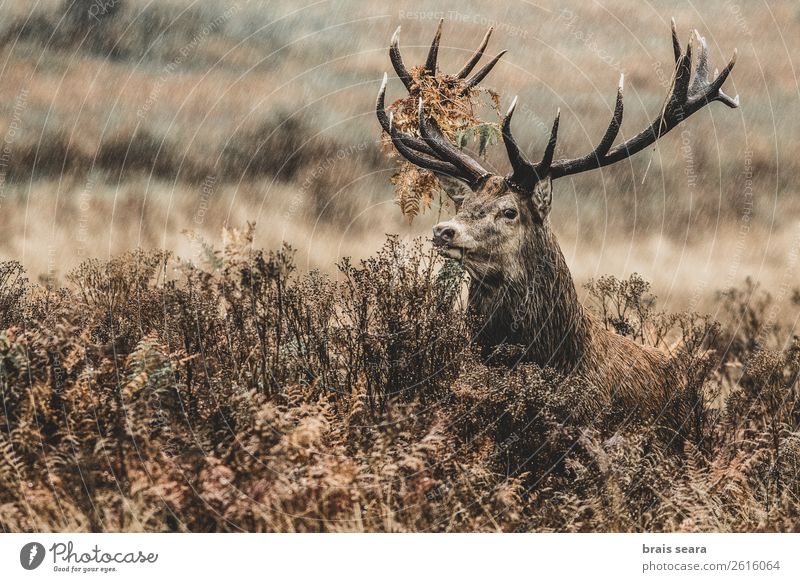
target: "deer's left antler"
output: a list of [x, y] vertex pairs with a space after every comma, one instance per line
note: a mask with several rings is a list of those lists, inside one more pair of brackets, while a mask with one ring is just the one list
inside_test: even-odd
[[[553, 179], [583, 172], [612, 164], [625, 159], [654, 143], [688, 117], [712, 101], [719, 101], [732, 108], [739, 107], [739, 97], [730, 97], [720, 90], [735, 64], [737, 54], [736, 50], [727, 66], [719, 73], [715, 72], [713, 81], [709, 77], [707, 41], [695, 30], [690, 36], [685, 53], [681, 49], [673, 19], [672, 24], [672, 36], [675, 65], [674, 75], [669, 92], [661, 111], [648, 127], [631, 138], [613, 147], [623, 119], [623, 93], [624, 75], [620, 77], [614, 113], [605, 134], [593, 151], [579, 158], [551, 161], [557, 138], [558, 115], [555, 120], [544, 158], [537, 164], [530, 163], [520, 151], [511, 133], [510, 125], [516, 99], [503, 121], [503, 135], [513, 170], [507, 178], [513, 185], [524, 190], [530, 189], [537, 181], [548, 175]], [[693, 76], [691, 71], [694, 39], [699, 43], [699, 54]]]

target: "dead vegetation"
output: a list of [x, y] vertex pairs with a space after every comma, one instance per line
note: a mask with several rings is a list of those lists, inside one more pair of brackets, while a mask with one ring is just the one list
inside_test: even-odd
[[[800, 290], [779, 304], [752, 283], [720, 291], [721, 321], [693, 313], [662, 313], [641, 277], [595, 279], [587, 289], [607, 329], [674, 352], [680, 360], [692, 400], [691, 437], [682, 456], [662, 449], [654, 428], [637, 426], [596, 407], [593, 386], [528, 365], [510, 369], [477, 355], [460, 301], [463, 275], [457, 266], [394, 239], [365, 263], [343, 261], [335, 274], [297, 272], [289, 248], [270, 253], [254, 250], [247, 233], [229, 233], [223, 249], [202, 245], [206, 262], [194, 265], [162, 252], [132, 252], [109, 261], [86, 260], [59, 285], [42, 286], [16, 262], [0, 262], [0, 530], [20, 531], [799, 531], [800, 523], [799, 351], [792, 328], [775, 319], [800, 304]], [[91, 213], [103, 227], [117, 194], [100, 186], [134, 184], [128, 215], [141, 215], [138, 181], [152, 177], [169, 185], [145, 199], [151, 205], [170, 199], [167, 188], [179, 181], [193, 196], [183, 211], [193, 228], [198, 184], [210, 175], [222, 184], [277, 185], [275, 198], [309, 200], [314, 213], [274, 210], [275, 219], [301, 226], [327, 216], [338, 234], [369, 196], [386, 196], [386, 165], [376, 153], [374, 126], [342, 122], [369, 110], [385, 58], [381, 26], [352, 24], [315, 37], [300, 51], [291, 42], [311, 14], [327, 29], [331, 13], [326, 5], [280, 27], [267, 24], [295, 6], [281, 1], [231, 14], [222, 4], [188, 8], [175, 2], [119, 2], [98, 20], [84, 18], [94, 3], [69, 0], [1, 22], [0, 48], [8, 59], [3, 131], [15, 124], [17, 87], [31, 80], [19, 121], [24, 129], [3, 160], [5, 239], [64, 249], [77, 238], [66, 219], [63, 238], [18, 234], [28, 204], [34, 204], [27, 229], [57, 221], [25, 194], [33, 186], [53, 200], [54, 182], [66, 177], [61, 205], [76, 204], [87, 173], [100, 172]], [[717, 132], [695, 131], [697, 201], [663, 215], [662, 195], [687, 189], [680, 139], [663, 148], [663, 171], [640, 184], [648, 160], [604, 177], [603, 187], [580, 182], [582, 208], [606, 199], [619, 232], [659, 230], [681, 242], [686, 232], [706, 233], [708, 217], [721, 212], [723, 225], [793, 215], [796, 119], [786, 115], [773, 136], [771, 115], [795, 102], [794, 78], [775, 44], [758, 47], [779, 67], [741, 73], [750, 151], [720, 148], [719, 169], [701, 155]], [[520, 43], [505, 75], [527, 91], [527, 138], [534, 150], [543, 133], [539, 115], [557, 108], [554, 96], [576, 91], [566, 74], [551, 96], [520, 72], [542, 57], [545, 69], [565, 66], [537, 43]], [[558, 21], [531, 18], [523, 23], [603, 87], [615, 80]], [[587, 95], [565, 125], [570, 153], [607, 118], [607, 102]], [[491, 142], [491, 126], [478, 124], [473, 109], [462, 109], [456, 124], [437, 118], [453, 141], [478, 151]], [[400, 171], [401, 208], [411, 216], [429, 203], [433, 177]], [[641, 97], [657, 108], [662, 91], [647, 68], [627, 71]], [[375, 82], [332, 95], [315, 110], [296, 110], [297, 104], [353, 78]], [[620, 57], [661, 26], [658, 18], [646, 18], [639, 36], [618, 35]], [[752, 206], [745, 193], [752, 178], [758, 191], [779, 192], [780, 206]], [[366, 46], [383, 47], [374, 60], [331, 61], [331, 53], [362, 55]], [[253, 112], [253, 95], [266, 95], [288, 77], [299, 79]], [[767, 30], [772, 12], [746, 11], [753, 29]], [[361, 23], [363, 4], [342, 5], [341, 20]], [[737, 28], [721, 21], [718, 44], [733, 47]], [[364, 175], [355, 204], [334, 196]], [[141, 226], [158, 246], [164, 225], [143, 218]], [[576, 3], [571, 6], [586, 24], [605, 18]], [[48, 83], [63, 76], [64, 97], [52, 103]], [[579, 225], [606, 235], [604, 220], [590, 217]], [[260, 196], [247, 208], [239, 197], [243, 217], [263, 203]], [[774, 7], [788, 24], [793, 4]], [[148, 206], [149, 216], [167, 214], [167, 206]], [[353, 236], [348, 249], [373, 245]], [[163, 135], [163, 119], [176, 121], [172, 132]], [[738, 238], [717, 245], [728, 255]], [[90, 105], [78, 115], [74, 105], [85, 100]]]
[[[190, 229], [215, 242], [222, 226], [257, 219], [259, 245], [273, 249], [287, 232], [302, 265], [330, 271], [339, 255], [365, 256], [384, 232], [424, 234], [439, 208], [409, 225], [390, 203], [396, 162], [376, 155], [377, 123], [372, 119], [375, 94], [386, 66], [387, 41], [397, 25], [403, 25], [402, 42], [409, 65], [423, 63], [435, 22], [388, 19], [373, 24], [358, 1], [341, 3], [334, 28], [323, 4], [298, 12], [292, 2], [206, 2], [123, 0], [108, 2], [49, 0], [36, 3], [4, 3], [0, 9], [0, 48], [5, 64], [0, 85], [0, 134], [14, 138], [0, 160], [2, 258], [23, 261], [31, 279], [48, 272], [48, 249], [57, 249], [58, 279], [86, 258], [74, 224], [89, 203], [85, 248], [110, 250], [113, 255], [141, 244], [187, 253], [181, 231]], [[790, 55], [796, 55], [798, 34], [770, 34], [775, 21], [797, 28], [794, 3], [784, 0], [766, 12], [754, 6], [738, 6], [754, 37], [743, 37], [729, 5], [707, 9], [722, 18], [702, 18], [712, 46], [744, 48], [755, 42], [763, 59], [776, 65], [763, 70], [752, 58], [740, 58], [734, 80], [743, 100], [742, 117], [714, 114], [696, 119], [691, 134], [667, 136], [657, 151], [595, 177], [577, 177], [574, 186], [558, 188], [561, 200], [578, 197], [555, 212], [561, 241], [578, 249], [570, 265], [581, 283], [600, 273], [645, 272], [666, 303], [684, 307], [697, 280], [689, 275], [707, 264], [716, 268], [705, 280], [724, 279], [732, 262], [730, 248], [742, 243], [741, 268], [727, 285], [752, 272], [770, 289], [777, 289], [784, 251], [795, 237], [791, 217], [797, 215], [798, 119], [781, 113], [793, 109], [797, 91]], [[515, 131], [526, 152], [540, 154], [556, 109], [564, 105], [559, 157], [584, 152], [603, 131], [611, 112], [613, 91], [620, 71], [606, 65], [575, 33], [595, 30], [600, 48], [625, 68], [628, 99], [635, 99], [622, 129], [625, 134], [662, 105], [664, 88], [654, 77], [654, 67], [668, 76], [671, 51], [662, 41], [672, 15], [680, 27], [697, 26], [697, 14], [685, 5], [660, 5], [647, 15], [618, 0], [607, 0], [607, 11], [574, 0], [547, 14], [467, 2], [462, 12], [519, 26], [527, 38], [511, 36], [497, 29], [490, 50], [510, 49], [493, 72], [488, 87], [503, 87], [502, 110], [519, 94]], [[447, 73], [459, 69], [485, 28], [473, 23], [463, 35], [448, 36], [440, 65]], [[704, 250], [708, 232], [717, 232], [717, 243], [699, 265], [680, 258], [686, 242], [693, 257]], [[509, 169], [501, 147], [489, 147], [485, 162], [497, 173]], [[633, 231], [640, 233], [632, 263], [624, 264]], [[214, 195], [198, 202], [207, 177], [214, 179]], [[119, 223], [119, 200], [138, 218]], [[662, 257], [676, 268], [656, 272], [649, 265]], [[387, 104], [400, 97], [398, 80], [390, 82]], [[652, 51], [647, 61], [631, 58], [644, 43]], [[745, 242], [738, 239], [744, 218], [753, 229]], [[467, 134], [469, 151], [480, 150], [480, 137]], [[426, 11], [426, 2], [414, 0], [406, 10]], [[497, 121], [485, 108], [475, 116]], [[708, 292], [699, 304], [713, 310]], [[542, 79], [535, 72], [564, 71]], [[202, 226], [194, 220], [207, 204]], [[730, 56], [711, 51], [715, 62]], [[574, 13], [574, 25], [560, 16]]]
[[[428, 114], [435, 119], [442, 132], [452, 142], [463, 148], [469, 145], [474, 145], [479, 155], [485, 155], [488, 146], [498, 143], [500, 131], [498, 123], [484, 121], [477, 116], [477, 110], [488, 105], [499, 117], [499, 94], [492, 90], [478, 86], [468, 87], [467, 80], [446, 74], [429, 75], [425, 73], [424, 66], [409, 69], [414, 89], [409, 95], [396, 101], [389, 108], [393, 124], [399, 131], [419, 137], [418, 110], [419, 98], [424, 101]], [[396, 200], [403, 215], [410, 220], [431, 206], [435, 200], [435, 196], [443, 191], [438, 179], [433, 172], [418, 167], [400, 158], [393, 145], [389, 134], [381, 132], [381, 142], [385, 151], [399, 158], [400, 165], [390, 180], [395, 188]]]
[[613, 327], [634, 337], [666, 337], [685, 364], [687, 379], [696, 393], [694, 431], [682, 457], [662, 448], [652, 428], [610, 422], [609, 410], [596, 409], [593, 386], [528, 364], [512, 369], [480, 359], [470, 342], [470, 327], [459, 300], [463, 275], [456, 263], [443, 263], [420, 245], [408, 247], [392, 237], [374, 257], [358, 265], [343, 261], [337, 277], [295, 272], [289, 248], [269, 253], [253, 250], [249, 232], [229, 233], [224, 250], [208, 249], [205, 265], [194, 265], [162, 253], [134, 252], [108, 262], [88, 261], [72, 273], [65, 288], [49, 289], [25, 281], [20, 265], [3, 262], [0, 276], [0, 394], [0, 525], [4, 531], [771, 531], [797, 531], [800, 526], [800, 402], [797, 395], [800, 346], [781, 347], [789, 330], [776, 325], [764, 334], [772, 299], [752, 286], [725, 292], [727, 319], [717, 329], [699, 316], [659, 314], [641, 279], [595, 282], [592, 291]]

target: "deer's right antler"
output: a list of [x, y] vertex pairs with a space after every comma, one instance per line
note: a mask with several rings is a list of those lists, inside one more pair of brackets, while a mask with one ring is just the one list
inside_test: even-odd
[[[418, 88], [414, 83], [411, 75], [405, 66], [399, 50], [399, 37], [400, 27], [398, 27], [392, 37], [389, 50], [390, 60], [398, 76], [404, 84], [411, 95], [418, 95]], [[489, 27], [479, 47], [454, 78], [461, 80], [465, 79], [477, 64], [483, 55], [493, 31], [493, 27]], [[424, 68], [424, 74], [434, 76], [436, 72], [439, 46], [444, 18], [440, 19], [435, 36], [430, 47]], [[465, 93], [484, 79], [507, 51], [503, 50], [467, 81], [461, 92]]]
[[[412, 163], [422, 168], [462, 180], [473, 188], [477, 188], [490, 174], [475, 160], [456, 147], [442, 132], [435, 120], [425, 114], [420, 88], [404, 65], [399, 48], [399, 27], [391, 39], [389, 53], [391, 62], [398, 76], [408, 90], [409, 94], [419, 99], [418, 110], [419, 131], [421, 138], [403, 132], [396, 128], [392, 116], [385, 111], [385, 95], [388, 77], [385, 73], [376, 104], [377, 117], [384, 131], [389, 134], [397, 151]], [[460, 94], [466, 94], [488, 75], [506, 51], [502, 51], [473, 75], [467, 79], [483, 55], [493, 30], [489, 28], [478, 48], [454, 78], [464, 82]], [[438, 55], [443, 19], [441, 19], [421, 74], [428, 76], [436, 76]]]

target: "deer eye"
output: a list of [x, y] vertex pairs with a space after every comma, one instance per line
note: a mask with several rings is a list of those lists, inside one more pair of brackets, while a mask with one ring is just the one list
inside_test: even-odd
[[515, 218], [516, 218], [517, 214], [516, 210], [512, 208], [508, 208], [503, 211], [503, 216], [507, 219], [511, 220]]

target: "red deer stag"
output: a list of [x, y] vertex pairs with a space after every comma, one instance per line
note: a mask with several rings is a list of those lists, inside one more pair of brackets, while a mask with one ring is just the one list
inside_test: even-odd
[[[390, 47], [390, 58], [395, 71], [411, 95], [418, 99], [418, 135], [399, 130], [385, 109], [386, 75], [377, 98], [377, 115], [383, 130], [389, 134], [396, 150], [410, 162], [441, 177], [454, 178], [467, 186], [450, 195], [456, 207], [455, 217], [433, 227], [433, 243], [444, 256], [461, 260], [471, 277], [468, 305], [477, 317], [479, 343], [489, 349], [505, 343], [525, 346], [524, 359], [569, 374], [578, 374], [599, 388], [612, 410], [640, 416], [680, 414], [680, 389], [670, 356], [658, 350], [646, 347], [607, 330], [578, 300], [575, 285], [548, 219], [552, 200], [552, 180], [616, 163], [646, 148], [710, 102], [719, 101], [732, 108], [738, 107], [738, 97], [731, 98], [720, 90], [735, 64], [736, 53], [721, 73], [709, 76], [707, 43], [695, 30], [683, 52], [672, 24], [672, 38], [675, 61], [674, 78], [660, 113], [644, 130], [614, 147], [623, 117], [623, 83], [621, 77], [611, 123], [593, 151], [576, 159], [554, 159], [560, 115], [556, 115], [543, 157], [537, 164], [529, 161], [512, 136], [511, 124], [516, 98], [501, 123], [502, 135], [512, 170], [506, 176], [494, 175], [449, 141], [434, 118], [427, 114], [419, 89], [401, 57], [396, 32]], [[491, 28], [476, 52], [456, 76], [441, 77], [442, 82], [463, 83], [465, 88], [475, 86], [490, 72], [503, 53], [499, 54], [472, 77], [467, 78], [482, 56], [490, 36]], [[424, 66], [414, 74], [436, 76], [441, 22]], [[697, 63], [692, 76], [693, 40], [699, 43]]]

